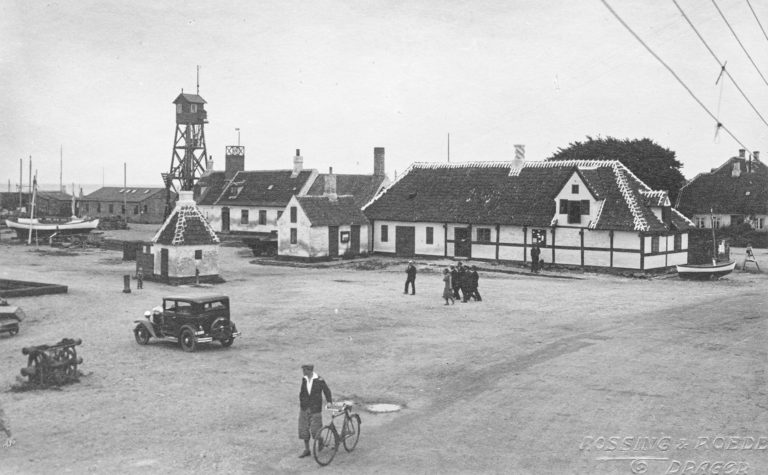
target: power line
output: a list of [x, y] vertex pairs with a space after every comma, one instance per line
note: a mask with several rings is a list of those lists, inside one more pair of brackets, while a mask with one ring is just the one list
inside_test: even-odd
[[676, 0], [672, 0], [684, 18], [716, 61], [721, 68], [721, 74], [724, 73], [729, 78], [736, 88], [760, 118], [767, 127], [768, 123], [749, 99], [726, 68], [724, 63], [719, 59], [712, 49], [707, 43], [688, 17]]
[[747, 3], [755, 18], [762, 32], [766, 39], [767, 41], [768, 39], [768, 35], [762, 25], [760, 21], [749, 0], [747, 0]]
[[606, 0], [600, 0], [614, 16], [641, 44], [650, 54], [664, 66], [692, 97], [716, 123], [718, 129], [723, 129], [744, 149], [751, 154], [751, 151], [723, 124], [716, 117], [696, 96], [680, 77], [675, 73], [673, 69], [662, 60], [613, 9], [607, 2]]
[[713, 5], [714, 5], [721, 17], [723, 19], [736, 40], [741, 47], [745, 54], [748, 58], [766, 85], [768, 85], [768, 81], [763, 75], [758, 67], [736, 34], [734, 30], [718, 6], [715, 0], [712, 0]]

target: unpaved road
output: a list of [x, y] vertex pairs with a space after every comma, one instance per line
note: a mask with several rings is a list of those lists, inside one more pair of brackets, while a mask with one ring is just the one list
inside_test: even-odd
[[[648, 473], [661, 473], [691, 463], [733, 461], [748, 473], [768, 473], [767, 274], [736, 273], [718, 282], [686, 282], [671, 278], [641, 280], [572, 273], [576, 280], [494, 273], [481, 273], [482, 302], [443, 306], [438, 262], [420, 262], [416, 296], [402, 295], [403, 265], [360, 271], [346, 266], [307, 268], [258, 265], [240, 248], [222, 247], [222, 273], [227, 282], [210, 290], [146, 283], [144, 290], [122, 294], [122, 275], [131, 272], [132, 263], [123, 263], [119, 251], [81, 250], [74, 255], [52, 255], [0, 241], [0, 277], [68, 284], [68, 294], [11, 299], [29, 315], [17, 337], [0, 336], [0, 400], [15, 440], [13, 447], [0, 448], [0, 473], [570, 473], [630, 473], [644, 463]], [[351, 454], [340, 452], [330, 467], [321, 468], [311, 459], [297, 459], [302, 445], [295, 434], [301, 362], [313, 362], [338, 399], [403, 404], [402, 412], [378, 416], [360, 409], [363, 422], [359, 447]], [[232, 317], [244, 335], [228, 350], [214, 343], [191, 355], [168, 343], [135, 344], [131, 323], [168, 293], [225, 293], [232, 298]], [[10, 392], [26, 359], [20, 351], [23, 346], [54, 343], [65, 337], [81, 337], [82, 381], [58, 391]]]

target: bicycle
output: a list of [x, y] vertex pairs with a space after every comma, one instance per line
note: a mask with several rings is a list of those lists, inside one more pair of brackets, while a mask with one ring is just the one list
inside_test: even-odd
[[[320, 429], [313, 443], [313, 454], [316, 461], [319, 465], [324, 466], [329, 465], [338, 451], [340, 440], [347, 452], [352, 452], [355, 448], [359, 440], [361, 419], [359, 415], [351, 412], [352, 406], [345, 402], [338, 406], [327, 405], [333, 409], [331, 422]], [[345, 416], [342, 425], [341, 435], [337, 430], [333, 421], [336, 417]]]

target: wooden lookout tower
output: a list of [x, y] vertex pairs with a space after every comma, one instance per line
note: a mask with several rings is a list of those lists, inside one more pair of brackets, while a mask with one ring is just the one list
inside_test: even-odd
[[166, 189], [166, 207], [165, 216], [169, 215], [173, 208], [171, 201], [172, 192], [191, 191], [200, 175], [205, 171], [205, 167], [208, 159], [205, 140], [204, 125], [208, 122], [205, 107], [206, 102], [199, 94], [199, 79], [196, 94], [181, 93], [173, 102], [176, 107], [176, 130], [169, 173], [162, 174]]

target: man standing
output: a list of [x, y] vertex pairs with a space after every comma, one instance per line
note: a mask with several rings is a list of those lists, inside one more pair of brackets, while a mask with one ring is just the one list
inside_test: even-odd
[[471, 287], [471, 292], [470, 296], [474, 298], [476, 302], [477, 301], [483, 301], [479, 293], [478, 286], [479, 288], [479, 275], [477, 271], [477, 268], [474, 264], [471, 269], [470, 277]]
[[410, 260], [406, 269], [407, 277], [405, 284], [404, 294], [408, 294], [409, 283], [411, 287], [411, 295], [415, 295], [415, 282], [417, 270], [412, 260]]
[[459, 292], [458, 273], [455, 266], [451, 265], [450, 267], [451, 283], [453, 294], [453, 298], [458, 301], [460, 298]]
[[311, 452], [309, 446], [310, 435], [314, 439], [322, 426], [322, 399], [324, 394], [328, 404], [332, 404], [332, 395], [330, 390], [325, 381], [314, 372], [314, 366], [311, 364], [302, 365], [303, 376], [300, 388], [299, 398], [300, 404], [300, 410], [298, 422], [298, 430], [299, 438], [304, 441], [305, 448], [299, 458], [310, 456]]
[[143, 289], [143, 272], [142, 267], [139, 267], [136, 274], [137, 284], [137, 289]]
[[538, 244], [534, 244], [530, 251], [531, 261], [531, 272], [536, 273], [538, 272], [539, 262], [540, 250]]

